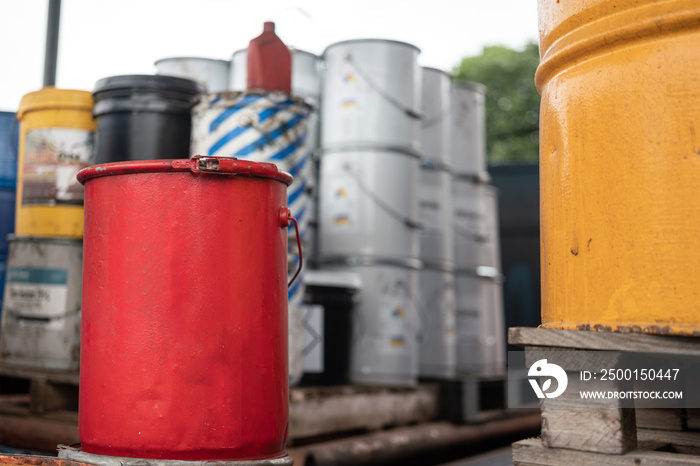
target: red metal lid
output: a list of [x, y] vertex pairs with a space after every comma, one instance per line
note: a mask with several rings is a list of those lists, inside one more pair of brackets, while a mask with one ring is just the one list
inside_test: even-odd
[[78, 181], [84, 184], [88, 180], [99, 177], [106, 176], [142, 173], [171, 172], [185, 172], [190, 171], [197, 174], [232, 175], [237, 175], [272, 179], [290, 185], [294, 179], [289, 173], [279, 170], [275, 164], [249, 161], [228, 157], [196, 156], [190, 159], [169, 159], [120, 162], [101, 164], [88, 167], [80, 171], [77, 175]]

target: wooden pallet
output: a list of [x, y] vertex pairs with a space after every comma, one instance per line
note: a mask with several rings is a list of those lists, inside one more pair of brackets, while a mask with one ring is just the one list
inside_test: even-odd
[[[544, 399], [541, 404], [542, 424], [541, 438], [524, 440], [513, 444], [513, 460], [516, 465], [556, 465], [565, 464], [588, 465], [700, 465], [700, 409], [687, 409], [623, 408], [620, 400], [596, 400], [593, 408], [588, 400], [586, 407], [581, 407], [577, 384], [584, 384], [576, 377], [569, 377], [569, 385], [566, 392], [556, 399]], [[610, 358], [617, 358], [623, 352], [676, 354], [690, 356], [700, 356], [700, 338], [679, 337], [641, 334], [523, 328], [511, 328], [509, 332], [509, 343], [526, 347], [526, 361], [533, 362], [538, 359], [538, 352], [556, 350], [576, 351], [580, 350], [611, 351]], [[589, 381], [585, 383], [585, 390], [596, 390], [596, 381]], [[630, 382], [620, 381], [615, 388], [622, 390], [629, 388]], [[569, 371], [580, 370], [572, 366], [562, 368]]]

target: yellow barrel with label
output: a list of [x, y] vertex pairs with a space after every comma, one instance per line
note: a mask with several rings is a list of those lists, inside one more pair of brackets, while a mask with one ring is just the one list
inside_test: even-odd
[[552, 328], [700, 336], [700, 3], [696, 0], [539, 0], [540, 62], [535, 81], [542, 96], [540, 124], [542, 326]]
[[83, 187], [75, 177], [78, 171], [94, 163], [93, 145], [95, 126], [93, 115], [93, 98], [89, 91], [59, 89], [48, 87], [23, 96], [17, 114], [20, 124], [20, 132], [15, 233], [18, 236], [83, 238]]

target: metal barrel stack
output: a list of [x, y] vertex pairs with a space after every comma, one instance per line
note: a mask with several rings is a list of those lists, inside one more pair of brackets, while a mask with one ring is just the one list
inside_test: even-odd
[[74, 177], [78, 171], [94, 162], [93, 143], [94, 139], [93, 100], [90, 92], [47, 87], [22, 97], [17, 115], [19, 134], [16, 197], [15, 235], [10, 238], [0, 337], [0, 359], [3, 364], [36, 371], [47, 370], [74, 373], [79, 368], [83, 221], [83, 188]]
[[351, 353], [350, 380], [357, 383], [412, 384], [417, 380], [419, 357], [418, 274], [421, 264], [419, 256], [418, 187], [420, 174], [420, 148], [421, 72], [417, 62], [419, 49], [409, 44], [386, 40], [360, 39], [332, 44], [324, 52], [326, 67], [323, 89], [319, 203], [319, 240], [318, 263], [321, 268], [356, 272], [361, 275], [362, 288], [355, 316], [355, 332]]
[[456, 83], [452, 85], [451, 134], [451, 161], [453, 169], [454, 235], [456, 271], [456, 313], [457, 367], [459, 372], [484, 375], [500, 373], [505, 369], [505, 342], [503, 316], [502, 280], [500, 270], [500, 247], [499, 240], [497, 190], [487, 184], [489, 178], [486, 171], [485, 142], [485, 87], [475, 83]]
[[450, 144], [451, 106], [450, 95], [451, 77], [446, 72], [431, 68], [422, 68], [422, 86], [423, 118], [421, 126], [421, 140], [424, 157], [422, 162], [420, 182], [420, 218], [422, 225], [420, 236], [420, 257], [424, 265], [419, 274], [420, 298], [418, 302], [422, 325], [421, 336], [420, 373], [421, 377], [453, 377], [456, 372], [457, 354], [455, 320], [454, 243], [452, 192], [452, 179], [450, 166]]

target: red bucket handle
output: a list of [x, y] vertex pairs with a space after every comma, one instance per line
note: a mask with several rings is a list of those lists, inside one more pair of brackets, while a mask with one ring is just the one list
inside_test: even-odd
[[288, 283], [288, 289], [296, 279], [300, 273], [303, 265], [303, 258], [302, 249], [299, 232], [297, 219], [292, 216], [289, 208], [284, 207], [280, 209], [280, 223], [282, 227], [286, 228], [290, 226], [291, 222], [295, 223], [294, 224], [297, 244], [298, 248], [299, 256], [299, 264], [297, 270], [291, 279]]

